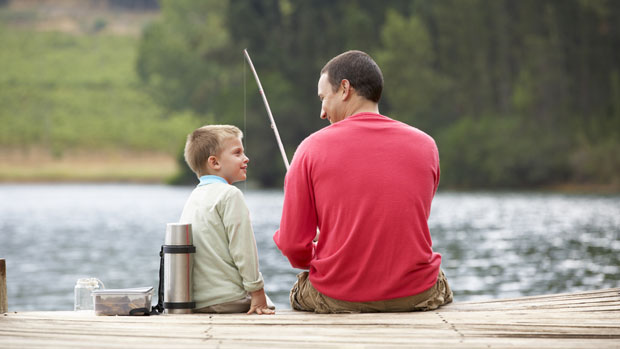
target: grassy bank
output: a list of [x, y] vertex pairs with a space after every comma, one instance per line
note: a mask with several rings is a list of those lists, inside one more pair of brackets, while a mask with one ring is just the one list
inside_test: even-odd
[[93, 153], [85, 152], [65, 154], [61, 159], [50, 156], [49, 152], [41, 150], [31, 150], [26, 153], [20, 152], [0, 152], [0, 182], [134, 182], [157, 183], [166, 182], [176, 174], [178, 166], [173, 157], [167, 154], [147, 152], [129, 152], [121, 153], [117, 151], [105, 153]]
[[[3, 71], [0, 75], [0, 137], [1, 154], [0, 181], [81, 180], [96, 180], [161, 181], [176, 172], [174, 157], [184, 142], [185, 135], [203, 122], [191, 113], [168, 113], [157, 105], [141, 87], [134, 69], [137, 43], [139, 38], [134, 35], [124, 35], [88, 32], [68, 33], [56, 31], [37, 30], [30, 26], [14, 25], [13, 19], [16, 15], [5, 9], [0, 17], [0, 65]], [[83, 154], [98, 154], [89, 157]]]

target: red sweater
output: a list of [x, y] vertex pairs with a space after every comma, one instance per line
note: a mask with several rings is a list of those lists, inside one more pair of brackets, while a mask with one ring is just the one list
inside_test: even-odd
[[[295, 268], [308, 269], [310, 282], [319, 292], [332, 298], [355, 302], [385, 300], [418, 294], [432, 287], [436, 282], [441, 262], [440, 254], [434, 253], [427, 223], [440, 176], [438, 151], [433, 139], [422, 131], [382, 115], [371, 113], [360, 113], [324, 128], [305, 139], [297, 149], [285, 179], [284, 204], [280, 228], [274, 235], [274, 242]], [[312, 241], [319, 227], [320, 236], [316, 246]]]

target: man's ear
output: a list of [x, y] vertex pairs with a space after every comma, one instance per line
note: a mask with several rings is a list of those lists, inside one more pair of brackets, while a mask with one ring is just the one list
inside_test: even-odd
[[221, 166], [216, 156], [210, 156], [207, 161], [207, 163], [208, 167], [214, 170], [219, 170]]
[[347, 79], [343, 79], [340, 84], [340, 88], [341, 92], [342, 100], [347, 100], [352, 96], [353, 92], [352, 86], [351, 86], [349, 81]]

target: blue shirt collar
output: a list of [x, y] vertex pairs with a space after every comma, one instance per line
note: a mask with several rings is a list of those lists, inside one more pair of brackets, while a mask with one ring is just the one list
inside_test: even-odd
[[198, 178], [200, 179], [200, 183], [198, 184], [199, 188], [201, 186], [210, 184], [215, 183], [221, 183], [228, 184], [228, 182], [223, 178], [219, 176], [213, 175], [205, 175]]

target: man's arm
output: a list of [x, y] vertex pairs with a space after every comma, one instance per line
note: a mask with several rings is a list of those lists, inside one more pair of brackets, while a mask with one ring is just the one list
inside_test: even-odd
[[296, 153], [286, 176], [284, 190], [284, 202], [280, 228], [274, 235], [274, 241], [283, 254], [287, 257], [293, 267], [303, 269], [309, 269], [314, 252], [313, 240], [317, 233], [317, 217], [312, 180], [309, 174], [309, 163], [304, 151], [305, 147], [302, 143]]

